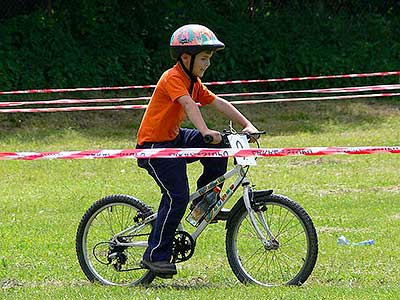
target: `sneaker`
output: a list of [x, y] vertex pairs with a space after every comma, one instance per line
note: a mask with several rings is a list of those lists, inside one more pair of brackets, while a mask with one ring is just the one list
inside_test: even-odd
[[141, 262], [141, 267], [146, 268], [144, 269], [149, 269], [159, 277], [164, 278], [172, 278], [172, 276], [177, 274], [176, 265], [167, 261], [154, 261], [154, 262], [143, 259]]

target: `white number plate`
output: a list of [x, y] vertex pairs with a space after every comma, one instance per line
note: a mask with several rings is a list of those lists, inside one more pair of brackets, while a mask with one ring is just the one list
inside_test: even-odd
[[[232, 149], [250, 149], [250, 147], [246, 136], [244, 135], [229, 135], [228, 138]], [[256, 165], [256, 162], [255, 157], [236, 157], [236, 160], [239, 165], [244, 165], [242, 166], [251, 165]]]

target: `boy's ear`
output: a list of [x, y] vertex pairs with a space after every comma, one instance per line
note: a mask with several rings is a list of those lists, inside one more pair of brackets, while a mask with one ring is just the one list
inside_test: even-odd
[[188, 53], [183, 53], [181, 56], [181, 58], [183, 62], [185, 65], [189, 64], [191, 59], [191, 55], [187, 54]]
[[182, 59], [185, 60], [190, 60], [190, 56], [191, 57], [189, 54], [185, 53], [184, 52], [181, 56]]

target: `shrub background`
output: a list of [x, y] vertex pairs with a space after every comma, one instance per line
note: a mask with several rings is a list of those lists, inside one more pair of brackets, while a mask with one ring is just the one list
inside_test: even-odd
[[[172, 65], [168, 49], [169, 38], [174, 30], [185, 23], [200, 23], [210, 27], [226, 45], [226, 49], [220, 53], [207, 74], [207, 80], [266, 78], [395, 70], [399, 68], [400, 48], [400, 25], [399, 1], [245, 1], [241, 0], [223, 1], [174, 1], [170, 0], [162, 1], [149, 0], [142, 2], [127, 0], [72, 0], [68, 1], [50, 0], [32, 1], [28, 9], [3, 12], [0, 18], [0, 90], [58, 87], [114, 85], [155, 83], [163, 70]], [[0, 6], [16, 7], [22, 1], [6, 0]]]

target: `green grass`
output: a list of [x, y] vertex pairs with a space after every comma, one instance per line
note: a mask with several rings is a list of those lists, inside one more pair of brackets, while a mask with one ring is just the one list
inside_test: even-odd
[[[252, 169], [249, 176], [259, 189], [270, 188], [299, 202], [311, 215], [317, 228], [320, 249], [317, 264], [309, 280], [301, 287], [262, 288], [257, 286], [244, 286], [238, 282], [229, 268], [224, 249], [225, 230], [223, 224], [210, 225], [198, 241], [194, 257], [190, 260], [178, 265], [178, 275], [172, 280], [156, 280], [150, 287], [126, 288], [107, 287], [87, 282], [76, 260], [74, 241], [76, 229], [82, 215], [93, 201], [109, 194], [124, 193], [135, 195], [155, 207], [159, 200], [159, 190], [151, 178], [130, 159], [98, 160], [0, 161], [0, 299], [283, 299], [400, 299], [400, 234], [400, 181], [399, 177], [400, 155], [390, 154], [370, 155], [339, 155], [335, 156], [263, 158], [258, 160], [258, 166]], [[400, 106], [398, 101], [340, 102], [325, 102], [239, 107], [260, 128], [269, 132], [262, 139], [262, 147], [400, 145]], [[0, 151], [46, 151], [109, 148], [116, 149], [134, 147], [137, 124], [141, 111], [96, 114], [90, 113], [65, 114], [0, 116]], [[376, 245], [366, 247], [338, 246], [335, 241], [342, 234], [352, 241], [374, 238]], [[217, 117], [207, 113], [208, 123], [222, 129], [225, 123]], [[192, 185], [201, 170], [196, 163], [188, 167]]]

